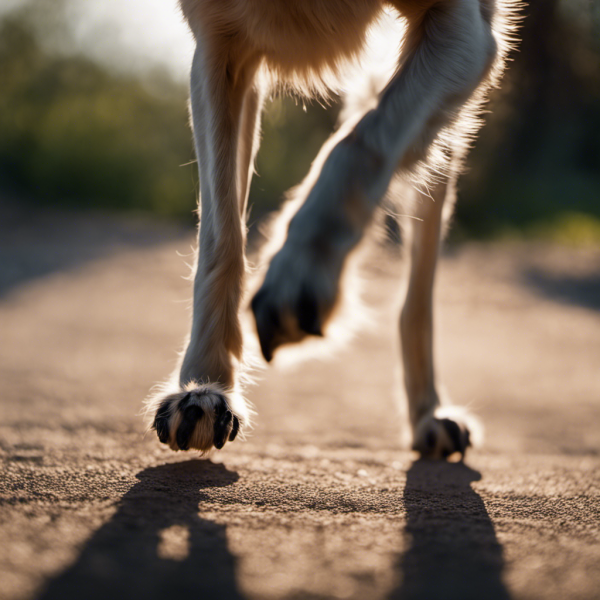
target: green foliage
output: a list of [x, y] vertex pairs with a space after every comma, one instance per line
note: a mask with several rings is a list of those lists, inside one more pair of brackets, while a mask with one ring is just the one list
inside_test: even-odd
[[[0, 191], [11, 190], [38, 203], [146, 211], [193, 221], [198, 184], [187, 111], [187, 87], [176, 83], [163, 73], [148, 77], [118, 74], [84, 57], [54, 50], [39, 37], [39, 26], [22, 11], [0, 22]], [[578, 243], [600, 242], [600, 13], [597, 0], [588, 4], [572, 0], [529, 0], [520, 53], [515, 54], [501, 91], [494, 96], [487, 122], [469, 158], [467, 174], [461, 179], [454, 232], [455, 237], [483, 237], [506, 234], [536, 236]], [[333, 128], [337, 111], [287, 98], [277, 98], [269, 104], [263, 119], [263, 138], [250, 195], [251, 222], [277, 207], [285, 191], [302, 180], [320, 147]], [[67, 35], [58, 0], [36, 0], [47, 12], [33, 11], [55, 41]]]
[[600, 241], [600, 219], [589, 214], [566, 211], [556, 215], [552, 220], [536, 223], [527, 233], [534, 237], [551, 241], [566, 245], [581, 246], [588, 246], [597, 245]]
[[[3, 87], [0, 93], [0, 189], [13, 191], [41, 204], [147, 211], [162, 215], [193, 220], [198, 185], [191, 133], [188, 125], [187, 88], [157, 73], [152, 81], [116, 74], [84, 57], [48, 51], [39, 41], [33, 25], [23, 13], [0, 23], [0, 69]], [[253, 221], [278, 206], [285, 190], [298, 183], [309, 169], [310, 163], [333, 127], [335, 112], [314, 104], [305, 107], [288, 97], [274, 99], [263, 119], [264, 139], [257, 161], [257, 175], [254, 179], [250, 199]]]
[[256, 169], [257, 173], [253, 179], [250, 197], [252, 219], [259, 218], [267, 211], [276, 209], [280, 202], [284, 192], [301, 182], [322, 145], [334, 128], [337, 115], [337, 107], [327, 109], [315, 103], [306, 105], [289, 97], [278, 97], [270, 104], [263, 118], [263, 132], [261, 145], [257, 159]]
[[[573, 226], [572, 214], [591, 223], [600, 220], [600, 35], [600, 4], [597, 0], [587, 3], [574, 0], [531, 0], [527, 3], [520, 48], [504, 77], [502, 90], [494, 96], [487, 122], [469, 158], [469, 172], [461, 179], [456, 219], [463, 236], [487, 236], [509, 231], [529, 236], [565, 237], [551, 232], [584, 230]], [[589, 241], [596, 231], [596, 243], [600, 243], [597, 227], [586, 227], [587, 234], [578, 236]]]
[[191, 215], [194, 205], [193, 168], [180, 168], [193, 157], [191, 138], [187, 124], [186, 89], [169, 81], [167, 87], [169, 93], [160, 96], [152, 92], [150, 84], [110, 73], [84, 57], [47, 54], [38, 43], [32, 31], [19, 19], [6, 19], [0, 27], [0, 62], [2, 85], [0, 96], [0, 187], [17, 191], [41, 203], [146, 210], [168, 215]]

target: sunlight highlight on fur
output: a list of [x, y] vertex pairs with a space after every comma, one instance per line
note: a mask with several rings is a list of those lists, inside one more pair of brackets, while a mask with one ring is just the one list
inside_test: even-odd
[[[441, 458], [466, 451], [478, 434], [464, 411], [448, 412], [450, 404], [441, 402], [433, 366], [433, 287], [439, 247], [452, 213], [457, 178], [482, 122], [481, 113], [490, 88], [497, 85], [514, 40], [520, 4], [514, 0], [345, 0], [289, 2], [285, 0], [181, 0], [182, 11], [196, 40], [191, 79], [191, 117], [200, 174], [199, 243], [193, 279], [192, 326], [175, 375], [149, 399], [147, 408], [161, 441], [176, 449], [221, 447], [249, 423], [251, 411], [240, 390], [250, 382], [258, 348], [268, 362], [276, 357], [277, 366], [298, 366], [306, 356], [327, 356], [347, 343], [357, 330], [369, 327], [370, 317], [360, 295], [365, 281], [360, 265], [376, 262], [380, 217], [385, 210], [396, 219], [406, 240], [409, 274], [400, 322], [401, 349], [414, 448], [426, 456]], [[247, 200], [260, 134], [260, 116], [264, 99], [278, 89], [325, 101], [339, 93], [344, 101], [339, 126], [322, 147], [303, 182], [293, 189], [280, 212], [262, 229], [266, 242], [250, 263], [245, 258]], [[249, 343], [252, 329], [239, 313], [251, 303], [259, 344]]]

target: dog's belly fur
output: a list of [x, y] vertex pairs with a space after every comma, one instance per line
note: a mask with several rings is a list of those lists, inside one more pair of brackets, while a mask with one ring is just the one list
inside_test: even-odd
[[268, 68], [279, 80], [305, 82], [335, 73], [340, 65], [356, 57], [363, 47], [369, 26], [375, 22], [383, 7], [381, 0], [201, 0], [181, 0], [181, 7], [197, 38], [219, 46], [223, 38], [228, 39], [228, 48], [231, 53], [233, 39], [239, 52], [251, 54], [264, 60]]

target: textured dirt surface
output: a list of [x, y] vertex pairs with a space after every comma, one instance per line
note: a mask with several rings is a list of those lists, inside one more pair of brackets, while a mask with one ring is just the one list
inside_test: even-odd
[[0, 532], [0, 598], [9, 600], [138, 598], [263, 599], [592, 599], [600, 593], [600, 252], [533, 245], [464, 245], [442, 260], [438, 289], [438, 371], [454, 401], [470, 406], [486, 424], [486, 445], [468, 455], [466, 464], [420, 463], [405, 447], [396, 341], [400, 265], [372, 264], [366, 295], [375, 315], [369, 328], [331, 356], [284, 368], [283, 361], [263, 373], [250, 394], [258, 412], [257, 425], [246, 442], [235, 442], [208, 460], [167, 450], [145, 432], [139, 411], [150, 386], [168, 375], [187, 326], [188, 270], [179, 254], [189, 254], [193, 233], [137, 221], [63, 215], [37, 215], [5, 210], [0, 216]]

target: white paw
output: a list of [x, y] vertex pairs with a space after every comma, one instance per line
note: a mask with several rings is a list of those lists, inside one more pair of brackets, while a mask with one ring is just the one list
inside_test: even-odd
[[159, 440], [175, 451], [180, 450], [196, 449], [205, 452], [213, 448], [221, 449], [227, 441], [233, 441], [241, 430], [247, 423], [247, 414], [243, 414], [245, 406], [239, 406], [241, 399], [237, 399], [238, 410], [232, 409], [232, 399], [222, 387], [216, 384], [188, 384], [185, 390], [172, 394], [153, 402], [155, 412], [151, 428], [156, 430]]
[[473, 439], [474, 429], [476, 437], [480, 434], [478, 422], [464, 411], [454, 407], [441, 407], [436, 410], [434, 414], [427, 415], [415, 426], [412, 448], [420, 453], [422, 457], [434, 459], [445, 459], [456, 453], [460, 454], [463, 459], [468, 448], [473, 445]]

